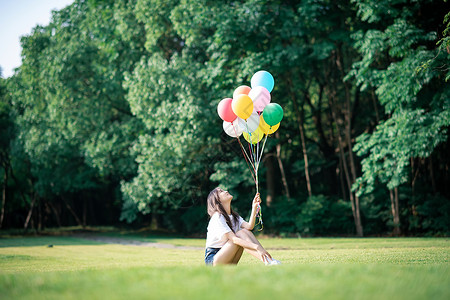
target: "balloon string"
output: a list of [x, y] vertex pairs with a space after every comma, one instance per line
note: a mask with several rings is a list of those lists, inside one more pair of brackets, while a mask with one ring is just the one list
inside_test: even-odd
[[[254, 177], [252, 173], [253, 180], [254, 178], [256, 188], [256, 192], [259, 193], [259, 182], [258, 173], [259, 163], [262, 156], [262, 151], [260, 156], [259, 151], [259, 133], [258, 131], [258, 136], [256, 137], [258, 140], [257, 145], [253, 145], [252, 140], [252, 135], [249, 130], [247, 121], [244, 122], [246, 122], [247, 132], [249, 135], [249, 147], [250, 153], [253, 159], [254, 165], [253, 164], [255, 176]], [[261, 225], [260, 231], [264, 230], [263, 229], [263, 225], [261, 209], [260, 205], [258, 205], [258, 213], [257, 211], [258, 219], [258, 223], [255, 225]], [[267, 137], [266, 135], [266, 139], [267, 141]], [[265, 146], [265, 141], [264, 144]]]
[[[252, 151], [255, 167], [256, 170], [256, 145], [252, 143], [251, 144]], [[255, 134], [252, 135], [254, 139], [256, 136]], [[252, 139], [253, 138], [249, 139], [252, 140]]]
[[249, 163], [249, 168], [251, 165], [251, 168], [250, 168], [253, 173], [255, 169], [255, 168], [252, 162], [245, 149], [245, 148], [240, 141], [239, 137], [238, 139], [239, 143], [241, 147], [241, 151], [243, 152], [244, 156], [245, 160], [246, 158], [247, 163]]
[[[256, 148], [256, 158], [260, 157], [259, 156], [259, 145], [260, 141], [259, 140], [259, 136], [260, 132], [258, 132], [257, 140], [258, 140]], [[256, 168], [257, 169], [258, 169], [257, 165]], [[258, 160], [257, 161], [258, 163]]]
[[[256, 182], [256, 180], [253, 171], [254, 173], [254, 169], [255, 170], [253, 165], [252, 162], [247, 159], [247, 157], [248, 157], [242, 144], [240, 141], [239, 137], [237, 137], [239, 143], [241, 148], [241, 150], [243, 154], [248, 167], [250, 170], [250, 172], [254, 181]], [[252, 167], [249, 166], [251, 165]]]
[[[254, 162], [254, 158], [252, 152], [252, 150], [249, 144], [249, 151], [252, 162], [253, 164]], [[251, 135], [249, 135], [249, 139], [251, 140]]]
[[[249, 164], [249, 160], [248, 155], [245, 151], [245, 149], [240, 141], [240, 139], [233, 124], [232, 125], [235, 132], [236, 137], [238, 141], [242, 152], [245, 160], [252, 176], [253, 180], [256, 182], [256, 180], [253, 174], [252, 169]], [[253, 170], [255, 170], [255, 169], [252, 163]], [[251, 160], [250, 163], [251, 165]]]
[[[251, 153], [254, 165], [255, 165], [255, 173], [256, 171], [256, 161], [253, 148], [253, 144], [250, 143], [249, 146]], [[250, 141], [252, 140], [252, 136], [250, 133], [249, 136]]]
[[[256, 165], [255, 164], [256, 169], [256, 173], [258, 170], [259, 162], [259, 152], [260, 148], [259, 147], [260, 141], [259, 134], [262, 132], [258, 131], [258, 133], [257, 140], [258, 140], [257, 144], [256, 159], [258, 166]], [[257, 112], [258, 116], [259, 119], [261, 115], [261, 112]]]
[[[246, 151], [245, 153], [247, 154], [247, 158], [248, 157], [253, 168], [253, 172], [256, 174], [255, 162], [253, 154], [251, 150], [251, 147], [249, 152], [250, 154], [250, 155], [249, 157]], [[249, 131], [248, 126], [246, 121], [244, 119], [247, 128], [247, 132]], [[249, 138], [251, 141], [251, 134], [249, 134]], [[245, 147], [242, 147], [244, 150], [245, 152]], [[251, 160], [250, 158], [251, 156]]]
[[250, 158], [245, 150], [245, 148], [240, 141], [239, 137], [237, 137], [239, 143], [245, 159], [246, 159], [246, 162], [248, 159], [248, 163], [250, 163], [254, 172], [255, 168], [251, 160], [250, 159]]
[[[240, 145], [241, 149], [241, 151], [243, 151], [244, 158], [247, 160], [247, 158], [250, 159], [248, 156], [248, 155], [245, 150], [245, 149], [242, 145], [240, 141], [239, 136], [237, 133], [236, 129], [233, 124], [232, 122], [231, 124], [235, 133], [235, 135]], [[253, 163], [252, 165], [253, 169], [254, 169]]]
[[256, 170], [260, 169], [259, 168], [259, 164], [260, 164], [263, 153], [267, 139], [268, 135], [267, 133], [266, 136], [264, 140], [260, 155], [258, 161], [258, 165], [257, 163]]
[[254, 226], [261, 225], [261, 228], [257, 231], [262, 231], [263, 229], [263, 227], [262, 214], [260, 205], [258, 205], [257, 210], [258, 223]]
[[255, 158], [253, 149], [252, 144], [253, 146], [252, 141], [252, 135], [249, 130], [247, 121], [245, 119], [246, 129], [247, 127], [247, 132], [249, 135], [249, 150], [253, 160], [254, 165], [253, 163], [253, 165], [255, 170], [255, 175], [256, 173], [256, 167], [255, 169], [256, 162], [256, 158]]
[[[268, 135], [267, 133], [260, 151], [259, 148], [259, 141], [258, 142], [257, 165], [256, 163], [256, 175], [258, 172], [259, 166], [261, 161]], [[257, 214], [258, 218], [258, 221], [257, 225], [261, 225], [260, 229], [257, 231], [262, 231], [264, 227], [263, 224], [262, 215], [262, 211], [260, 205], [258, 205], [258, 210]], [[258, 190], [258, 185], [257, 187], [257, 192]], [[259, 137], [258, 136], [258, 141], [259, 139]]]
[[256, 177], [257, 178], [256, 187], [257, 193], [259, 193], [259, 182], [258, 173], [259, 163], [258, 159], [259, 155], [259, 140], [260, 140], [259, 136], [260, 132], [258, 132], [257, 137], [256, 137], [258, 141], [255, 148], [256, 148], [256, 163], [255, 161]]

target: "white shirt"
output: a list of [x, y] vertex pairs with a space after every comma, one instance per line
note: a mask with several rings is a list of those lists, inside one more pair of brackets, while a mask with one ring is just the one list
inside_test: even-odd
[[[210, 247], [215, 248], [222, 248], [225, 244], [227, 242], [227, 238], [225, 234], [232, 231], [228, 225], [224, 216], [216, 211], [211, 218], [208, 225], [207, 232], [206, 248]], [[239, 231], [243, 222], [244, 222], [243, 217], [239, 216], [237, 224], [235, 224], [233, 216], [229, 215], [234, 231], [235, 232]]]

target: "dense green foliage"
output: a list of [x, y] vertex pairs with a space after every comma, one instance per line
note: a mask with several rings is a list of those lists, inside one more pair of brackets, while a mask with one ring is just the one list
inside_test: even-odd
[[268, 139], [260, 172], [265, 230], [269, 233], [313, 235], [352, 234], [450, 234], [449, 150], [448, 129], [450, 124], [449, 49], [449, 3], [436, 0], [366, 1], [362, 0], [334, 1], [247, 1], [131, 0], [111, 1], [77, 0], [71, 5], [54, 13], [51, 23], [45, 27], [36, 27], [31, 34], [22, 38], [22, 64], [11, 78], [0, 80], [0, 94], [2, 213], [0, 226], [41, 228], [46, 226], [131, 223], [137, 226], [150, 225], [190, 234], [204, 232], [207, 220], [205, 204], [206, 196], [214, 186], [221, 184], [233, 194], [237, 211], [245, 217], [249, 210], [254, 187], [238, 143], [224, 134], [216, 109], [220, 100], [231, 95], [237, 86], [250, 83], [252, 74], [264, 68], [274, 75], [275, 87], [271, 97], [284, 108], [284, 120], [278, 132]]

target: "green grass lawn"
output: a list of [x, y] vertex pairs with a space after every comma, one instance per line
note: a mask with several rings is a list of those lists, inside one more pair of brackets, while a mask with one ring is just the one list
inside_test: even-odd
[[[200, 299], [450, 299], [450, 271], [449, 266], [450, 242], [448, 238], [373, 238], [361, 239], [339, 238], [261, 239], [262, 243], [274, 257], [282, 261], [282, 266], [266, 267], [245, 252], [239, 265], [213, 268], [204, 266], [203, 260], [204, 250], [164, 249], [99, 243], [79, 238], [65, 237], [9, 237], [0, 239], [0, 299]], [[168, 238], [137, 235], [127, 235], [121, 237], [144, 241], [203, 247], [205, 241], [201, 239]]]

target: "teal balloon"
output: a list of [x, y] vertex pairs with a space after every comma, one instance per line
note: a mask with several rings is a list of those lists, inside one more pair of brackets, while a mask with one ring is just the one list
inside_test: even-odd
[[265, 87], [270, 93], [273, 89], [274, 85], [274, 79], [272, 75], [268, 72], [263, 70], [257, 72], [252, 76], [251, 81], [251, 85], [252, 89], [258, 86], [262, 86]]
[[279, 104], [275, 103], [271, 103], [267, 104], [263, 111], [262, 115], [264, 120], [269, 126], [273, 126], [281, 122], [281, 121], [283, 117], [283, 110], [282, 108]]

